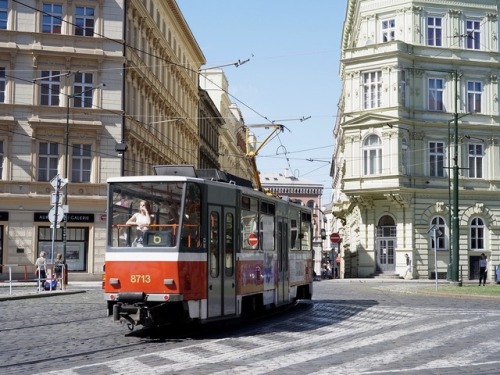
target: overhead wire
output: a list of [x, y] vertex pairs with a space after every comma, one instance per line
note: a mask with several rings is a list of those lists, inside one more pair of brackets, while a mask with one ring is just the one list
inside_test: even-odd
[[[111, 42], [120, 44], [124, 47], [129, 48], [136, 51], [169, 64], [193, 73], [201, 75], [233, 99], [261, 118], [271, 123], [274, 122], [258, 111], [227, 91], [201, 72], [206, 69], [201, 69], [197, 71], [187, 66], [175, 62], [128, 44], [125, 40], [123, 42], [106, 36], [97, 32], [94, 29], [94, 34]], [[27, 4], [19, 0], [11, 0], [36, 12], [55, 18], [62, 22], [79, 28], [80, 26], [64, 19]], [[248, 60], [242, 62], [238, 60], [239, 64], [235, 65], [237, 67], [248, 61]], [[139, 69], [139, 67], [127, 67], [130, 69]], [[283, 145], [280, 137], [277, 137], [281, 145]], [[153, 65], [147, 67], [151, 69]]]

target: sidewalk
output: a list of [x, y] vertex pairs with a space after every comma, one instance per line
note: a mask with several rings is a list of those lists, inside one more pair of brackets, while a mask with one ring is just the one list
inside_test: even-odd
[[0, 301], [16, 300], [30, 298], [40, 298], [71, 294], [84, 293], [88, 290], [95, 289], [100, 289], [102, 285], [100, 281], [95, 281], [69, 282], [63, 290], [57, 289], [50, 291], [43, 290], [39, 292], [35, 282], [15, 282], [9, 283], [8, 279], [0, 282]]

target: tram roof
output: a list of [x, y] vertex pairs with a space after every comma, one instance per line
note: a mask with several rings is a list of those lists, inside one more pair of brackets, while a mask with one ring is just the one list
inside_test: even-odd
[[185, 181], [194, 181], [192, 180], [200, 181], [204, 180], [200, 178], [187, 177], [183, 176], [168, 176], [160, 175], [162, 176], [154, 175], [142, 175], [138, 176], [133, 176], [111, 177], [107, 179], [107, 183], [128, 182], [143, 182], [147, 181], [151, 182], [172, 181], [176, 181], [176, 182], [180, 181], [184, 182]]

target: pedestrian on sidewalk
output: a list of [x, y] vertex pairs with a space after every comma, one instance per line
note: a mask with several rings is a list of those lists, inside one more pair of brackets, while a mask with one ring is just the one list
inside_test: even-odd
[[47, 268], [46, 259], [46, 252], [42, 251], [40, 254], [39, 258], [36, 260], [35, 265], [35, 274], [37, 277], [38, 290], [43, 290], [43, 288], [46, 278], [46, 266]]
[[60, 283], [59, 284], [60, 289], [62, 289], [62, 282], [63, 280], [62, 275], [63, 265], [62, 254], [58, 253], [55, 260], [53, 270], [53, 274], [55, 277], [56, 283]]
[[405, 280], [407, 275], [409, 273], [411, 277], [412, 272], [411, 267], [411, 259], [407, 253], [405, 254], [406, 262], [406, 270], [404, 276]]
[[479, 286], [481, 286], [481, 281], [482, 283], [482, 285], [485, 286], [485, 284], [487, 276], [487, 264], [488, 266], [487, 255], [486, 257], [485, 253], [482, 253], [480, 257], [479, 265], [480, 267], [479, 282]]

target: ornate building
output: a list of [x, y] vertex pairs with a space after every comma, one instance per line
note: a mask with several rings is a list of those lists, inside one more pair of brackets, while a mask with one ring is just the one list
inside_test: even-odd
[[478, 278], [480, 254], [484, 252], [490, 260], [489, 279], [493, 278], [494, 265], [500, 262], [499, 214], [500, 165], [499, 161], [500, 117], [498, 101], [499, 49], [498, 3], [485, 0], [476, 0], [467, 2], [394, 0], [388, 1], [348, 0], [342, 43], [341, 75], [343, 87], [334, 133], [337, 143], [332, 171], [334, 194], [333, 211], [343, 224], [341, 229], [346, 260], [346, 276], [365, 277], [379, 273], [402, 275], [405, 269], [405, 252], [413, 259], [412, 277], [419, 278], [447, 278], [454, 281]]
[[200, 71], [200, 87], [206, 91], [214, 103], [222, 117], [224, 125], [220, 127], [219, 152], [219, 161], [221, 170], [225, 171], [231, 174], [251, 181], [255, 183], [252, 170], [250, 164], [245, 156], [246, 151], [246, 147], [243, 117], [239, 109], [230, 99], [228, 94], [229, 84], [225, 75], [221, 69], [208, 69]]
[[[206, 60], [174, 0], [133, 0], [99, 1], [91, 0], [43, 2], [32, 0], [17, 2], [8, 0], [1, 3], [0, 20], [0, 264], [11, 264], [15, 278], [33, 274], [33, 264], [41, 250], [46, 250], [51, 260], [53, 253], [64, 252], [71, 279], [86, 279], [102, 273], [105, 243], [106, 203], [106, 179], [118, 175], [151, 174], [154, 164], [199, 164], [200, 136], [198, 126], [199, 70]], [[67, 220], [52, 230], [50, 220], [58, 222], [63, 211], [67, 212]], [[65, 186], [53, 195], [58, 183]], [[57, 213], [50, 208], [55, 206], [59, 207]], [[9, 274], [5, 266], [0, 272]], [[217, 162], [217, 154], [211, 156]]]

